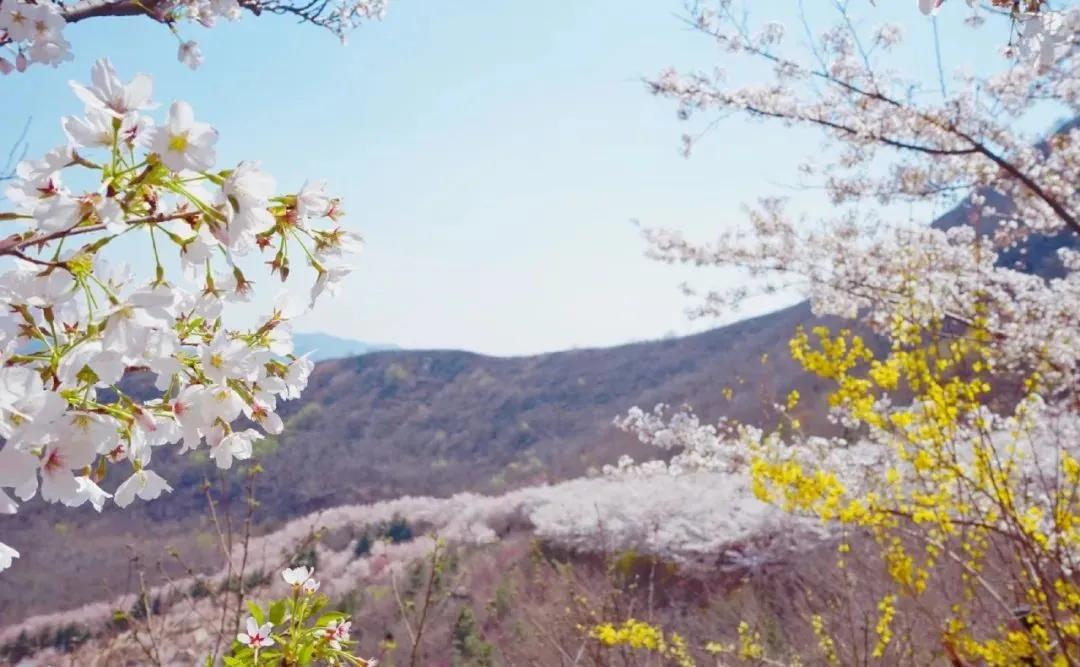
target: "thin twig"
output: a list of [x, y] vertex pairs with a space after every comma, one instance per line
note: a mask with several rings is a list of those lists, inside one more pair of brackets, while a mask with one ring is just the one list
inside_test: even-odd
[[432, 552], [431, 569], [426, 588], [424, 601], [417, 627], [417, 631], [413, 644], [411, 653], [409, 667], [415, 667], [420, 643], [422, 638], [425, 623], [434, 589], [436, 579], [440, 568], [438, 559], [439, 557], [440, 543], [437, 538]]

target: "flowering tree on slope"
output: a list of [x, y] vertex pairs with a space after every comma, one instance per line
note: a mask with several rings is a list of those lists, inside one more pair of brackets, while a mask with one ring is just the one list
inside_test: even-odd
[[[805, 434], [793, 413], [798, 395], [777, 407], [788, 419], [771, 431], [732, 422], [704, 425], [687, 412], [633, 410], [619, 422], [646, 441], [675, 452], [671, 461], [635, 464], [627, 458], [612, 472], [637, 475], [705, 469], [743, 471], [757, 496], [791, 512], [818, 518], [842, 534], [867, 533], [891, 582], [891, 590], [873, 606], [867, 647], [841, 642], [837, 631], [848, 617], [813, 616], [814, 633], [823, 638], [813, 659], [829, 664], [950, 662], [954, 664], [1080, 664], [1080, 253], [1075, 250], [1080, 224], [1080, 128], [1071, 120], [1043, 139], [1016, 129], [1050, 111], [1074, 119], [1080, 110], [1077, 50], [1080, 43], [1080, 10], [1064, 2], [1000, 2], [972, 8], [966, 21], [973, 30], [1005, 27], [1010, 36], [1000, 69], [987, 76], [967, 74], [925, 86], [889, 66], [889, 51], [901, 48], [902, 30], [889, 24], [867, 29], [850, 2], [837, 1], [837, 23], [811, 39], [808, 51], [793, 47], [778, 23], [753, 32], [743, 13], [724, 0], [693, 8], [690, 21], [730, 58], [755, 60], [771, 69], [772, 80], [744, 86], [729, 85], [722, 73], [664, 73], [650, 82], [651, 91], [676, 101], [681, 116], [732, 114], [820, 129], [829, 143], [822, 162], [802, 170], [827, 192], [838, 213], [815, 224], [791, 214], [781, 199], [768, 199], [749, 212], [750, 225], [702, 245], [666, 229], [646, 230], [651, 255], [663, 261], [744, 268], [763, 289], [798, 288], [808, 296], [815, 313], [857, 320], [887, 344], [870, 344], [852, 330], [797, 332], [790, 345], [793, 357], [829, 387], [830, 419], [846, 428], [843, 438]], [[874, 211], [893, 202], [926, 202], [965, 193], [968, 224], [945, 229], [896, 222]], [[1061, 277], [1034, 276], [1001, 261], [1042, 236], [1070, 237], [1059, 253]], [[696, 313], [719, 313], [748, 295], [739, 289], [706, 292]], [[923, 14], [966, 11], [961, 2], [919, 2]], [[747, 640], [733, 651], [756, 665], [766, 658], [762, 648]], [[903, 635], [897, 627], [915, 628], [917, 618], [939, 636]]]

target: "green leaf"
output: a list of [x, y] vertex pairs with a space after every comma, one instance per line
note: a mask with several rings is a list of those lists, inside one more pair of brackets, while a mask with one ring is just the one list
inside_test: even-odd
[[258, 605], [249, 600], [245, 602], [251, 615], [260, 626], [265, 622], [262, 610]]
[[278, 600], [271, 605], [269, 609], [269, 621], [275, 625], [279, 625], [284, 620], [286, 608], [286, 600]]
[[328, 613], [321, 615], [318, 619], [315, 624], [316, 627], [324, 627], [332, 621], [336, 621], [340, 622], [348, 618], [348, 614], [341, 612], [328, 612]]

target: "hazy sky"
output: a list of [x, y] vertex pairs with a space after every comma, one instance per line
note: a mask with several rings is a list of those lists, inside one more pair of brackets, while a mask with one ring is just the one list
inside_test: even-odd
[[[720, 58], [709, 42], [679, 22], [680, 0], [569, 0], [543, 3], [515, 0], [394, 1], [384, 22], [367, 25], [342, 46], [329, 34], [276, 17], [243, 20], [209, 30], [184, 25], [183, 34], [200, 42], [207, 62], [194, 74], [175, 61], [176, 42], [166, 29], [143, 19], [90, 21], [67, 28], [77, 59], [56, 70], [36, 67], [25, 75], [0, 78], [0, 145], [7, 145], [27, 115], [32, 115], [31, 153], [38, 154], [62, 141], [58, 118], [82, 109], [66, 85], [67, 79], [87, 80], [92, 60], [107, 53], [126, 80], [138, 70], [154, 75], [159, 119], [174, 98], [191, 101], [198, 117], [220, 129], [219, 166], [255, 158], [286, 188], [296, 188], [307, 178], [324, 179], [345, 198], [348, 225], [364, 233], [368, 244], [342, 294], [304, 318], [297, 328], [413, 348], [461, 348], [494, 354], [519, 354], [618, 343], [715, 326], [715, 322], [688, 322], [678, 284], [687, 279], [708, 287], [740, 277], [662, 266], [643, 257], [644, 245], [632, 221], [680, 228], [701, 239], [741, 219], [740, 205], [763, 195], [788, 193], [798, 161], [819, 147], [818, 135], [733, 118], [722, 123], [688, 160], [679, 155], [679, 136], [689, 128], [677, 121], [672, 103], [649, 95], [640, 79], [671, 65], [709, 70]], [[954, 14], [942, 26], [949, 67], [994, 54], [994, 44], [972, 41], [972, 33], [959, 27], [963, 3], [951, 3]], [[887, 11], [856, 0], [870, 22], [902, 17], [920, 61], [927, 64], [930, 24], [903, 0]], [[813, 193], [800, 193], [799, 206], [812, 216], [828, 208]], [[756, 306], [766, 310], [784, 304], [780, 298]]]

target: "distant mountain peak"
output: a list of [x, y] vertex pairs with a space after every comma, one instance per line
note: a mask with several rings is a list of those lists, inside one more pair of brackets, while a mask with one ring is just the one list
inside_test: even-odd
[[343, 338], [320, 332], [298, 332], [293, 335], [294, 353], [299, 356], [306, 354], [314, 361], [318, 361], [359, 356], [374, 352], [401, 349], [392, 344], [369, 343]]

